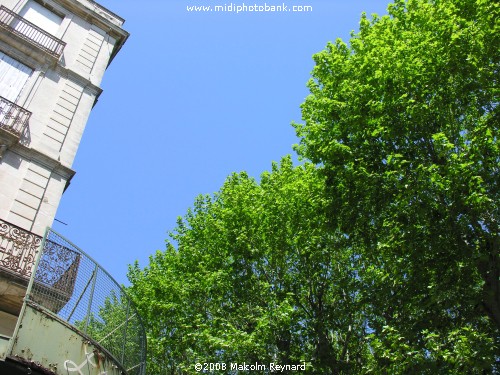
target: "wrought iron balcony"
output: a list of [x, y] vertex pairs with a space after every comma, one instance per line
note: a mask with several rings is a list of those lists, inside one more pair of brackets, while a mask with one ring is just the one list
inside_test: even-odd
[[54, 57], [58, 59], [61, 56], [66, 43], [40, 28], [9, 9], [2, 5], [0, 8], [0, 26], [9, 32], [25, 40], [41, 49]]
[[21, 137], [28, 125], [29, 120], [31, 115], [31, 112], [0, 96], [0, 128], [12, 134], [19, 138]]
[[[4, 288], [6, 294], [0, 302], [0, 309], [16, 315], [22, 306], [25, 290], [34, 271], [36, 257], [42, 243], [43, 238], [1, 219], [0, 220], [0, 285], [10, 285]], [[38, 288], [45, 291], [45, 295], [51, 295], [50, 300], [38, 300], [37, 303], [43, 303], [53, 311], [58, 312], [68, 301], [72, 295], [80, 262], [80, 254], [63, 246], [54, 243], [46, 240], [44, 248], [46, 256], [36, 270], [37, 278], [36, 283]]]
[[42, 238], [19, 227], [0, 219], [0, 268], [13, 273], [27, 279], [31, 277], [32, 272], [37, 252], [42, 242]]

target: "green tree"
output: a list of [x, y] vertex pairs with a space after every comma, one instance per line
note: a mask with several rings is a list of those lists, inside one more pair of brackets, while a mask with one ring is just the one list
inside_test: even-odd
[[259, 184], [244, 173], [231, 175], [215, 196], [200, 196], [172, 235], [176, 245], [168, 243], [166, 252], [157, 252], [150, 260], [150, 265], [142, 270], [137, 265], [130, 268], [131, 291], [148, 325], [149, 373], [160, 374], [195, 373], [194, 364], [198, 362], [252, 363], [307, 364], [309, 373], [336, 374], [360, 370], [368, 349], [366, 343], [366, 320], [359, 305], [358, 280], [354, 271], [356, 261], [345, 246], [344, 239], [328, 227], [324, 181], [312, 164], [294, 167], [290, 158], [284, 158], [280, 165], [274, 164], [271, 172], [263, 173]]
[[111, 290], [108, 295], [100, 302], [93, 305], [93, 311], [85, 319], [75, 322], [75, 326], [83, 332], [95, 342], [108, 351], [127, 371], [130, 375], [135, 374], [141, 374], [144, 368], [146, 344], [146, 340], [143, 323], [138, 315], [136, 310], [126, 293], [126, 288], [120, 290]]
[[193, 208], [180, 220], [165, 251], [151, 256], [149, 266], [141, 270], [137, 265], [130, 268], [131, 293], [147, 323], [149, 351], [148, 374], [196, 373], [193, 365], [198, 362], [308, 364], [308, 373], [363, 374], [479, 374], [500, 372], [500, 283], [499, 173], [500, 165], [498, 92], [500, 20], [498, 0], [399, 0], [389, 6], [388, 16], [361, 19], [359, 32], [352, 35], [349, 45], [339, 40], [314, 56], [316, 63], [309, 86], [311, 93], [302, 106], [304, 123], [295, 125], [299, 137], [298, 154], [314, 163], [294, 167], [289, 157], [261, 176], [260, 183], [242, 173], [230, 176], [216, 195], [198, 197]]
[[311, 93], [302, 106], [304, 124], [294, 124], [300, 140], [297, 150], [300, 155], [322, 166], [326, 177], [333, 220], [359, 259], [358, 275], [370, 330], [370, 346], [373, 356], [365, 370], [392, 373], [455, 373], [491, 371], [499, 355], [500, 305], [500, 229], [499, 205], [500, 197], [499, 96], [500, 6], [497, 0], [399, 0], [388, 6], [388, 16], [361, 19], [359, 33], [353, 34], [349, 45], [338, 40], [313, 57], [316, 63], [309, 85]]

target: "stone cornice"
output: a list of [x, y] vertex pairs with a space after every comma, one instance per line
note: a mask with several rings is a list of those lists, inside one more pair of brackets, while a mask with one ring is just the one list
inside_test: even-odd
[[10, 151], [17, 154], [27, 160], [35, 160], [46, 167], [54, 173], [56, 173], [67, 181], [69, 181], [74, 176], [76, 172], [70, 168], [63, 165], [58, 161], [43, 153], [33, 148], [27, 147], [19, 143], [12, 145], [9, 149]]
[[61, 76], [69, 79], [79, 84], [83, 87], [88, 91], [93, 94], [97, 97], [101, 94], [103, 90], [98, 86], [94, 84], [88, 79], [84, 77], [72, 70], [61, 65], [57, 65], [56, 72]]
[[111, 12], [101, 5], [91, 0], [49, 0], [59, 4], [78, 16], [90, 23], [100, 28], [116, 40], [116, 43], [110, 58], [109, 62], [111, 62], [128, 38], [130, 34], [120, 27], [125, 23], [124, 19]]

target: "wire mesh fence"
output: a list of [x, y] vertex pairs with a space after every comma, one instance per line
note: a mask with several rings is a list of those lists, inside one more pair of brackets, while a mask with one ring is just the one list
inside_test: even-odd
[[145, 375], [146, 338], [144, 327], [132, 303], [123, 290], [112, 277], [84, 252], [52, 230], [48, 230], [45, 238], [41, 256], [35, 271], [33, 286], [28, 298], [77, 328], [97, 343], [112, 355], [116, 361], [122, 365], [129, 375]]

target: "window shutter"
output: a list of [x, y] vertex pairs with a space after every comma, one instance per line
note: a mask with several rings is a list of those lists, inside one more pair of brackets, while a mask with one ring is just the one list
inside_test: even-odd
[[0, 52], [0, 96], [12, 102], [16, 101], [21, 91], [32, 72], [32, 69], [12, 58]]

